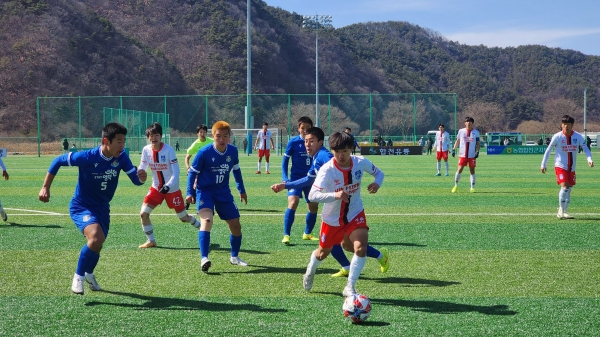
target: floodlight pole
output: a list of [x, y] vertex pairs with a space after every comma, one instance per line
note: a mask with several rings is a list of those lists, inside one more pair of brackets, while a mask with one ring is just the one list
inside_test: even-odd
[[315, 114], [315, 126], [320, 128], [319, 115], [319, 76], [318, 65], [319, 61], [318, 56], [318, 31], [320, 26], [324, 28], [332, 28], [331, 21], [332, 23], [332, 16], [326, 15], [319, 15], [318, 14], [311, 16], [303, 16], [303, 27], [315, 29], [316, 33], [315, 54], [315, 60], [316, 64], [315, 69], [315, 78], [316, 76], [315, 85], [315, 89], [316, 95]]

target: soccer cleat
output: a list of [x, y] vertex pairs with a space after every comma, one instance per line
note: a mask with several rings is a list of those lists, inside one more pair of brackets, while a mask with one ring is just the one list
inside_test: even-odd
[[475, 193], [475, 189], [473, 188], [471, 188], [470, 191], [470, 193]]
[[257, 172], [254, 173], [256, 174], [261, 174], [261, 171], [257, 171]]
[[445, 176], [449, 176], [449, 174], [447, 173], [445, 173]]
[[357, 293], [353, 285], [349, 284], [347, 284], [345, 288], [343, 290], [342, 295], [345, 297], [351, 296]]
[[95, 278], [94, 274], [91, 274], [85, 273], [85, 282], [88, 283], [88, 286], [90, 290], [95, 291], [100, 291], [102, 290]]
[[230, 262], [232, 265], [245, 266], [243, 267], [248, 266], [248, 263], [244, 261], [237, 256], [233, 257], [234, 256], [230, 257]]
[[306, 291], [310, 291], [312, 287], [314, 278], [314, 274], [304, 274], [303, 277], [303, 286], [305, 290]]
[[201, 261], [201, 268], [202, 272], [207, 273], [208, 273], [208, 271], [211, 266], [211, 262], [207, 257], [203, 257]]
[[288, 235], [284, 235], [282, 240], [281, 242], [286, 245], [289, 245], [290, 243], [290, 236]]
[[269, 171], [265, 171], [265, 174], [270, 174], [270, 172]]
[[389, 251], [386, 249], [388, 248], [381, 248], [380, 251], [382, 255], [382, 258], [379, 260], [378, 261], [380, 265], [380, 268], [382, 273], [386, 273], [388, 271], [389, 267]]
[[84, 288], [83, 283], [84, 281], [76, 275], [75, 275], [73, 279], [72, 286], [72, 292], [76, 294], [83, 295], [84, 293]]
[[152, 241], [148, 240], [143, 244], [138, 247], [141, 248], [150, 248], [155, 247], [157, 246], [156, 241]]
[[437, 176], [441, 176], [441, 174], [442, 173], [438, 172], [434, 175]]
[[303, 234], [302, 238], [303, 240], [318, 241], [319, 239], [320, 238], [313, 236], [315, 235], [309, 234], [305, 234], [307, 233]]
[[561, 219], [563, 218], [563, 214], [564, 214], [561, 206], [560, 208], [559, 206], [557, 216], [560, 220]]
[[574, 219], [574, 217], [568, 214], [563, 212], [562, 215], [562, 219]]
[[331, 277], [348, 277], [349, 275], [349, 270], [345, 270], [344, 268], [341, 268], [340, 271], [337, 272], [331, 275]]
[[452, 189], [452, 193], [456, 193], [457, 191], [457, 186], [454, 186]]

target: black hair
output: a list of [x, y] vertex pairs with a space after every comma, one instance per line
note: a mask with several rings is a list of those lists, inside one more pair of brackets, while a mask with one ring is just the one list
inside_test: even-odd
[[105, 125], [102, 130], [102, 138], [107, 138], [110, 143], [112, 143], [112, 141], [118, 134], [127, 135], [127, 128], [121, 124], [119, 123], [113, 122]]
[[346, 127], [345, 130], [349, 130], [347, 131], [351, 132], [351, 128], [350, 127]]
[[197, 126], [196, 130], [196, 134], [199, 133], [200, 130], [205, 130], [203, 131], [208, 132], [208, 129], [206, 125], [202, 124], [201, 124]]
[[268, 126], [268, 123], [267, 122], [263, 122], [262, 125], [265, 126], [265, 125]]
[[469, 122], [474, 123], [474, 119], [471, 117], [467, 116], [467, 118], [466, 116], [464, 122]]
[[303, 123], [310, 124], [311, 128], [313, 126], [313, 122], [312, 119], [306, 116], [303, 116], [298, 119], [298, 125], [302, 124]]
[[444, 124], [440, 123], [438, 126], [439, 129], [440, 126], [445, 128]]
[[163, 133], [162, 126], [157, 122], [155, 122], [148, 127], [145, 132], [147, 138], [151, 136], [153, 134], [160, 134], [162, 138]]
[[354, 146], [354, 141], [352, 137], [348, 134], [344, 132], [336, 132], [329, 136], [329, 145], [330, 149], [336, 151], [346, 149], [352, 149]]
[[574, 124], [574, 118], [571, 116], [567, 114], [562, 116], [561, 123], [566, 124]]
[[319, 141], [324, 141], [325, 136], [323, 130], [318, 127], [312, 127], [306, 130], [306, 135], [314, 135], [317, 139]]

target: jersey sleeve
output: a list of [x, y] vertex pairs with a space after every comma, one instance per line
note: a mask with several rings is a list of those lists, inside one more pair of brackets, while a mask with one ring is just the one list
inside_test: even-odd
[[311, 188], [309, 195], [309, 200], [312, 202], [324, 203], [331, 202], [335, 201], [335, 192], [326, 192], [334, 189], [330, 187], [332, 180], [328, 176], [329, 170], [323, 169], [324, 170], [319, 170]]
[[149, 164], [146, 160], [147, 156], [147, 147], [144, 147], [142, 150], [141, 158], [140, 159], [140, 163], [138, 167], [138, 168], [142, 170], [146, 170]]
[[171, 178], [164, 184], [170, 187], [173, 186], [174, 182], [179, 182], [180, 170], [177, 158], [174, 149], [171, 147], [169, 147], [168, 154], [169, 159], [169, 163], [171, 167], [172, 173]]
[[363, 158], [361, 162], [362, 169], [366, 172], [375, 177], [375, 183], [376, 183], [381, 187], [382, 184], [384, 179], [384, 174], [377, 166], [372, 163], [369, 159]]

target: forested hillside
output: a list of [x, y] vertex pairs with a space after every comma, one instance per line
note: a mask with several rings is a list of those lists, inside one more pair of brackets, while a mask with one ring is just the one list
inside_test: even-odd
[[[0, 5], [0, 130], [11, 135], [36, 133], [36, 96], [161, 95], [212, 94], [246, 94], [246, 0], [5, 0]], [[598, 94], [600, 57], [584, 55], [576, 51], [534, 46], [511, 48], [492, 48], [462, 45], [445, 39], [440, 33], [405, 22], [361, 23], [319, 32], [319, 84], [321, 93], [374, 93], [457, 92], [459, 113], [474, 115], [482, 131], [517, 128], [531, 133], [556, 131], [558, 116], [566, 112], [580, 117], [583, 112], [583, 88], [587, 88], [588, 121], [597, 122], [600, 109]], [[315, 33], [301, 28], [302, 16], [255, 0], [252, 9], [252, 93], [267, 94], [315, 94]], [[419, 124], [419, 131], [430, 129], [432, 120]], [[381, 125], [376, 133], [386, 133]]]

